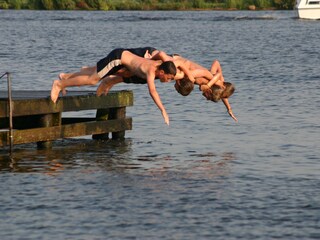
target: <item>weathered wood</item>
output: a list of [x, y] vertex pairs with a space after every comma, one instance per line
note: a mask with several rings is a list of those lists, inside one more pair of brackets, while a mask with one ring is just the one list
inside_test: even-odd
[[[47, 114], [40, 116], [38, 125], [39, 127], [43, 127], [45, 128], [53, 126], [57, 126], [61, 125], [61, 113], [53, 113], [51, 114]], [[51, 141], [45, 140], [47, 141], [38, 141], [37, 143], [37, 147], [40, 149], [46, 148], [47, 149], [52, 147], [52, 141]]]
[[[97, 112], [96, 117], [97, 121], [105, 120], [118, 119], [124, 119], [126, 115], [126, 108], [124, 107], [117, 107], [119, 108], [105, 109], [98, 109]], [[116, 132], [112, 132], [112, 139], [124, 139], [125, 135], [125, 131], [120, 131]], [[93, 134], [93, 138], [96, 139], [107, 139], [109, 138], [108, 133], [104, 133], [106, 134], [94, 135]]]
[[94, 121], [96, 120], [96, 118], [80, 117], [65, 117], [61, 119], [62, 125], [77, 123], [83, 122]]
[[[126, 108], [124, 107], [119, 107], [121, 108], [116, 108], [110, 109], [110, 119], [121, 119], [125, 118], [126, 112]], [[117, 132], [112, 132], [112, 139], [124, 139], [125, 135], [125, 131], [121, 131]]]
[[[14, 144], [21, 144], [25, 143], [36, 142], [39, 148], [47, 148], [51, 147], [51, 141], [57, 139], [90, 135], [97, 139], [108, 139], [108, 135], [111, 131], [113, 139], [124, 139], [125, 131], [132, 129], [132, 119], [125, 116], [125, 107], [133, 105], [133, 95], [131, 91], [125, 91], [111, 92], [104, 96], [97, 97], [95, 92], [85, 91], [70, 91], [67, 96], [59, 98], [57, 103], [53, 103], [50, 98], [48, 91], [17, 91], [12, 93], [13, 99], [12, 103], [13, 107], [13, 134]], [[0, 92], [0, 146], [7, 146], [9, 144], [9, 137], [7, 129], [9, 124], [8, 117], [8, 100], [5, 92]], [[60, 113], [71, 111], [91, 110], [92, 109], [97, 109], [96, 118], [90, 118], [74, 117], [62, 118]]]
[[[133, 105], [133, 95], [131, 91], [110, 92], [105, 96], [97, 97], [94, 92], [86, 91], [77, 91], [73, 92], [71, 91], [65, 96], [59, 98], [57, 103], [53, 103], [48, 94], [48, 96], [43, 93], [42, 92], [24, 91], [19, 96], [17, 92], [13, 92], [13, 117], [20, 116], [54, 113], [59, 112], [77, 111], [95, 109], [100, 109], [120, 107], [131, 106]], [[7, 101], [5, 92], [0, 92], [0, 118], [9, 117], [8, 110]], [[32, 95], [36, 96], [33, 98], [31, 98]], [[41, 96], [44, 98], [39, 98]], [[40, 93], [44, 94], [43, 96]]]
[[[13, 130], [14, 144], [19, 144], [35, 142], [48, 141], [65, 138], [84, 136], [94, 134], [101, 134], [107, 132], [115, 132], [124, 130], [128, 130], [132, 129], [132, 118], [125, 118], [127, 119], [122, 119], [102, 121], [97, 121], [77, 123], [50, 127], [38, 128], [19, 130]], [[6, 132], [0, 132], [0, 146], [7, 146], [10, 144]]]
[[[111, 109], [97, 109], [96, 116], [96, 121], [104, 121], [109, 119], [109, 114]], [[109, 132], [101, 134], [93, 134], [92, 137], [93, 139], [102, 140], [108, 140], [109, 138]]]

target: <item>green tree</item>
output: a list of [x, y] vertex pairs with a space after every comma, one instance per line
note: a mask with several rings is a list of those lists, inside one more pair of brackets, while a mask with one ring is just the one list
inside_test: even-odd
[[0, 1], [0, 9], [9, 9], [9, 4], [5, 1]]
[[14, 9], [21, 9], [22, 2], [19, 0], [10, 0], [8, 1], [9, 7], [9, 8]]
[[89, 7], [90, 8], [97, 10], [109, 10], [109, 8], [106, 0], [85, 0], [86, 3]]
[[90, 8], [87, 3], [83, 0], [80, 0], [76, 2], [76, 6], [78, 9], [85, 10], [90, 10]]
[[253, 4], [257, 7], [261, 9], [264, 9], [272, 7], [272, 5], [273, 5], [271, 0], [254, 0], [254, 3]]
[[202, 8], [206, 8], [206, 4], [204, 0], [195, 0], [191, 1], [192, 3], [192, 7], [195, 8], [200, 8], [201, 9]]
[[274, 0], [275, 7], [279, 9], [283, 9], [287, 10], [289, 9], [293, 9], [295, 5], [295, 0]]
[[43, 9], [43, 6], [41, 0], [29, 0], [28, 3], [28, 8], [31, 9], [40, 10], [38, 9]]
[[98, 0], [85, 0], [85, 1], [89, 7], [93, 8], [94, 9], [98, 9], [99, 5]]
[[226, 3], [226, 8], [239, 9], [245, 9], [246, 7], [245, 0], [226, 0], [225, 5]]
[[41, 0], [42, 8], [42, 9], [49, 10], [54, 10], [54, 4], [52, 0]]
[[76, 9], [76, 3], [72, 0], [55, 0], [55, 3], [57, 7], [57, 9], [62, 10], [72, 10]]

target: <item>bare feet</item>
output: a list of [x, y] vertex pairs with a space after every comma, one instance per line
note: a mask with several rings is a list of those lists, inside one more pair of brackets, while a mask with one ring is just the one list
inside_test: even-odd
[[65, 73], [61, 73], [58, 75], [60, 80], [62, 80], [66, 78], [65, 74], [66, 75]]
[[110, 85], [109, 87], [106, 80], [102, 80], [96, 92], [97, 96], [101, 96], [102, 94], [107, 95], [107, 94], [109, 91], [111, 87]]
[[[64, 80], [68, 78], [67, 74], [63, 73], [61, 73], [58, 75], [60, 80], [63, 80], [64, 78]], [[62, 89], [61, 90], [64, 97], [67, 93], [67, 90], [64, 88]]]
[[59, 96], [60, 91], [62, 90], [61, 85], [61, 81], [59, 80], [54, 80], [51, 91], [51, 99], [55, 104]]
[[64, 96], [68, 93], [67, 92], [66, 88], [62, 88], [62, 90], [61, 91], [63, 96]]

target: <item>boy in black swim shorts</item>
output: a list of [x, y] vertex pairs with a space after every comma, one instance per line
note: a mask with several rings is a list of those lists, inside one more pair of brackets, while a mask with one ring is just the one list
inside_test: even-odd
[[161, 82], [167, 82], [174, 78], [176, 71], [176, 67], [172, 61], [166, 61], [166, 62], [150, 60], [136, 55], [131, 51], [142, 52], [142, 50], [122, 49], [115, 49], [108, 54], [108, 56], [98, 61], [96, 68], [92, 67], [81, 69], [81, 72], [63, 75], [60, 74], [60, 80], [55, 80], [52, 85], [51, 96], [52, 101], [56, 103], [60, 91], [67, 87], [72, 86], [90, 85], [95, 84], [100, 81], [104, 77], [111, 76], [112, 74], [116, 74], [116, 76], [123, 76], [127, 77], [136, 76], [142, 79], [145, 79], [148, 85], [149, 92], [153, 100], [160, 110], [164, 119], [165, 123], [169, 125], [169, 118], [165, 109], [156, 90], [154, 82], [155, 78], [159, 78]]

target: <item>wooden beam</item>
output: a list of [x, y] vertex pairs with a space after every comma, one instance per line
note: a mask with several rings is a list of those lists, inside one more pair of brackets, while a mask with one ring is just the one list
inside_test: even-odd
[[[14, 144], [19, 144], [35, 142], [48, 141], [64, 138], [76, 137], [96, 134], [100, 134], [110, 132], [117, 132], [125, 130], [132, 130], [132, 118], [126, 118], [124, 119], [119, 119], [104, 121], [97, 121], [76, 123], [64, 125], [47, 127], [21, 130], [13, 130], [13, 140]], [[4, 131], [0, 133], [0, 146], [7, 146], [11, 143], [8, 140], [8, 133]]]
[[[72, 93], [72, 91], [68, 92], [68, 96], [60, 97], [56, 103], [52, 102], [49, 96], [43, 95], [43, 96], [39, 93], [34, 93], [35, 97], [30, 99], [30, 95], [32, 96], [33, 92], [24, 91], [21, 97], [13, 98], [13, 115], [14, 117], [18, 116], [35, 115], [52, 113], [74, 111], [111, 108], [119, 107], [132, 106], [133, 104], [133, 95], [132, 91], [123, 91], [111, 92], [104, 96], [104, 95], [99, 97], [93, 92], [86, 91], [84, 92], [78, 92]], [[0, 118], [9, 117], [8, 112], [8, 106], [7, 99], [2, 96], [2, 92], [0, 95]]]

